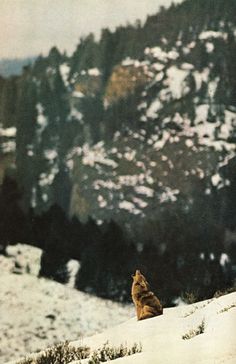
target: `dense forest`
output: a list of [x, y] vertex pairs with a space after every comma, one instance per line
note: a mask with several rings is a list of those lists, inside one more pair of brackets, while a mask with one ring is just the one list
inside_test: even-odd
[[104, 29], [98, 41], [92, 33], [81, 39], [73, 55], [69, 57], [53, 46], [47, 57], [39, 56], [33, 64], [25, 67], [21, 75], [7, 78], [0, 77], [0, 178], [1, 182], [0, 207], [1, 250], [4, 254], [7, 244], [22, 242], [35, 245], [43, 249], [40, 274], [64, 282], [68, 280], [67, 264], [70, 259], [79, 260], [81, 266], [76, 283], [77, 288], [105, 297], [127, 301], [130, 296], [130, 275], [137, 268], [142, 269], [167, 305], [176, 298], [189, 292], [200, 298], [210, 297], [218, 290], [234, 285], [236, 260], [236, 68], [236, 29], [235, 18], [236, 4], [234, 0], [187, 0], [168, 9], [162, 7], [156, 16], [149, 16], [143, 26], [138, 20], [134, 25], [120, 26], [114, 31]]

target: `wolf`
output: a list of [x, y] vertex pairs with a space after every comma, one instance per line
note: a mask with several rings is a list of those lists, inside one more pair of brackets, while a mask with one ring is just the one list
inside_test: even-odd
[[163, 308], [158, 298], [154, 294], [154, 293], [150, 291], [149, 285], [146, 279], [138, 269], [135, 273], [136, 274], [132, 275], [133, 280], [131, 292], [132, 298], [136, 308], [137, 318], [138, 320], [142, 320], [156, 316], [163, 315]]

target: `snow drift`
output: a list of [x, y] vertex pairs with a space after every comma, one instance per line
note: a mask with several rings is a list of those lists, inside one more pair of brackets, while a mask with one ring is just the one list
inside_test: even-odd
[[[83, 339], [83, 344], [95, 349], [101, 347], [104, 343], [108, 341], [110, 345], [118, 346], [122, 343], [132, 346], [134, 342], [141, 343], [144, 352], [115, 360], [116, 363], [155, 364], [168, 364], [179, 363], [184, 364], [195, 363], [210, 364], [223, 363], [232, 364], [236, 362], [236, 293], [232, 293], [221, 297], [189, 305], [180, 306], [176, 308], [166, 308], [162, 316], [137, 322], [135, 317], [126, 322], [97, 335]], [[71, 345], [76, 346], [82, 345], [80, 341], [71, 342]]]
[[[88, 346], [92, 352], [107, 343], [112, 347], [118, 347], [122, 344], [131, 348], [135, 343], [142, 346], [143, 352], [115, 360], [116, 363], [157, 364], [189, 363], [204, 364], [232, 364], [236, 362], [236, 292], [190, 305], [181, 305], [177, 307], [164, 309], [164, 315], [142, 321], [136, 321], [134, 306], [123, 306], [107, 300], [103, 300], [77, 291], [52, 281], [36, 278], [41, 250], [19, 244], [15, 247], [8, 247], [11, 258], [0, 257], [2, 272], [0, 279], [1, 288], [0, 295], [1, 309], [0, 322], [1, 330], [0, 335], [2, 364], [12, 359], [11, 364], [17, 363], [18, 359], [27, 353], [34, 352], [60, 341], [77, 339], [69, 344], [74, 347]], [[22, 271], [26, 267], [26, 272], [11, 273], [15, 270], [14, 261], [20, 263]], [[80, 363], [88, 364], [88, 358]]]

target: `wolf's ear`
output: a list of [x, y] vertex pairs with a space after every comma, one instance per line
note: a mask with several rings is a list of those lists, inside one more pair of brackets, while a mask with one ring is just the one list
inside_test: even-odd
[[135, 278], [135, 274], [133, 274], [130, 276], [134, 279]]

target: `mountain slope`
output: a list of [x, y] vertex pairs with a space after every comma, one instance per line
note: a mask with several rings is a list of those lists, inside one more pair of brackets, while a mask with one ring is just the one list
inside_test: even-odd
[[[100, 361], [90, 361], [96, 351], [105, 346], [108, 348], [129, 347], [133, 347], [134, 343], [142, 346], [142, 352], [114, 360], [114, 363], [163, 364], [181, 363], [186, 364], [190, 362], [196, 364], [202, 363], [207, 364], [213, 363], [218, 364], [222, 363], [229, 364], [235, 363], [236, 355], [235, 320], [236, 300], [236, 292], [210, 300], [198, 302], [192, 305], [186, 305], [173, 308], [164, 309], [164, 314], [158, 317], [138, 322], [135, 318], [90, 337], [83, 338], [83, 340], [74, 341], [69, 344], [72, 347], [80, 347], [82, 345], [90, 348], [90, 358], [79, 361], [74, 360], [70, 363], [76, 364], [99, 363]], [[37, 364], [37, 357], [42, 357], [44, 351], [30, 356]], [[112, 362], [107, 359], [106, 354], [100, 362]], [[65, 359], [65, 363], [69, 363], [70, 359]], [[10, 364], [17, 363], [13, 360]]]
[[40, 249], [35, 248], [25, 245], [20, 244], [8, 248], [9, 257], [0, 256], [1, 273], [0, 280], [1, 289], [0, 296], [1, 310], [0, 321], [1, 330], [0, 337], [1, 344], [0, 349], [1, 363], [2, 363], [38, 350], [44, 346], [48, 346], [66, 340], [93, 334], [113, 324], [121, 322], [131, 316], [131, 309], [129, 305], [125, 306], [120, 305], [107, 300], [103, 300], [75, 290], [52, 281], [41, 278], [37, 278], [41, 253]]
[[[193, 305], [183, 306], [175, 308], [165, 309], [163, 316], [138, 322], [134, 318], [120, 325], [110, 329], [102, 333], [85, 339], [84, 344], [94, 349], [101, 347], [104, 343], [108, 341], [110, 345], [118, 346], [122, 343], [126, 343], [130, 347], [134, 342], [142, 344], [143, 349], [142, 353], [116, 360], [115, 363], [156, 363], [160, 364], [173, 363], [204, 363], [208, 364], [213, 363], [234, 363], [236, 359], [236, 347], [235, 328], [236, 320], [235, 316], [236, 306], [236, 293], [235, 293], [212, 300], [200, 302]], [[198, 329], [204, 321], [203, 334], [195, 335]], [[192, 330], [196, 332], [191, 333], [192, 338], [182, 338], [187, 334], [189, 334]], [[72, 346], [78, 345], [78, 342], [71, 342]]]
[[[229, 187], [232, 177], [223, 177], [219, 169], [223, 166], [227, 166], [230, 159], [235, 156], [235, 131], [236, 115], [235, 92], [235, 33], [236, 25], [233, 15], [235, 5], [233, 1], [211, 0], [197, 2], [187, 0], [181, 4], [172, 6], [149, 18], [143, 27], [139, 25], [118, 28], [114, 33], [104, 29], [100, 43], [91, 35], [81, 41], [72, 57], [63, 56], [53, 47], [47, 57], [37, 59], [33, 67], [26, 70], [18, 80], [2, 81], [0, 89], [3, 104], [0, 122], [3, 126], [3, 153], [14, 152], [15, 145], [12, 137], [5, 137], [7, 127], [17, 123], [16, 147], [18, 178], [25, 191], [24, 202], [27, 207], [31, 206], [39, 212], [46, 209], [55, 202], [61, 204], [71, 215], [75, 213], [82, 219], [92, 216], [97, 220], [106, 219], [110, 216], [109, 201], [95, 194], [92, 204], [86, 193], [94, 190], [94, 180], [90, 176], [90, 167], [94, 167], [93, 175], [98, 179], [102, 174], [113, 181], [114, 177], [141, 174], [140, 179], [145, 180], [148, 172], [147, 185], [157, 184], [155, 191], [161, 196], [170, 190], [168, 201], [174, 202], [181, 189], [172, 185], [167, 177], [169, 171], [156, 169], [154, 163], [163, 164], [159, 156], [154, 160], [150, 170], [147, 162], [127, 155], [131, 152], [144, 155], [160, 153], [165, 155], [165, 144], [173, 144], [170, 155], [183, 155], [193, 166], [192, 170], [184, 170], [180, 183], [189, 182], [184, 204], [191, 205], [193, 186], [192, 179], [204, 179], [208, 195], [214, 187]], [[115, 195], [114, 208], [122, 217], [129, 209], [138, 215], [147, 207], [148, 201], [137, 203], [139, 196], [135, 194], [136, 202], [118, 204], [127, 198], [125, 194], [117, 204]], [[85, 158], [84, 162], [77, 161], [75, 148], [86, 154], [99, 141], [104, 143], [103, 158], [90, 162]], [[133, 166], [117, 172], [117, 164], [125, 164], [133, 158], [138, 163], [140, 171], [131, 173]], [[185, 168], [167, 155], [169, 169], [177, 170]], [[126, 155], [115, 147], [127, 134], [131, 137], [126, 139]], [[115, 162], [104, 162], [106, 156], [111, 149], [115, 155]], [[217, 151], [217, 157], [213, 156], [201, 166], [200, 160]], [[111, 188], [108, 192], [110, 201], [115, 193]], [[82, 182], [78, 170], [83, 170]], [[65, 198], [60, 200], [61, 190]], [[205, 181], [205, 176], [209, 176], [209, 181]], [[199, 193], [204, 196], [204, 189]], [[196, 153], [196, 157], [188, 155]], [[80, 198], [75, 190], [79, 190]]]

